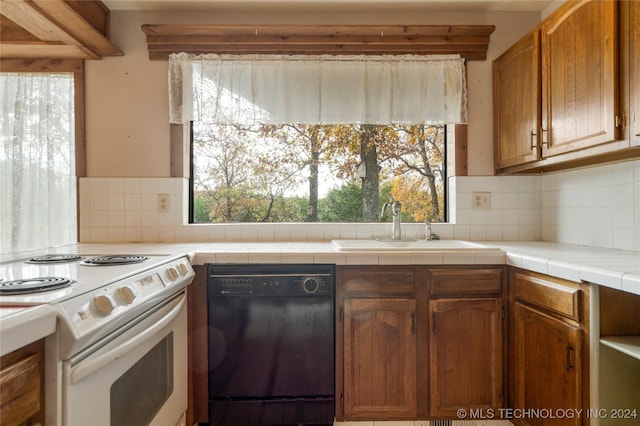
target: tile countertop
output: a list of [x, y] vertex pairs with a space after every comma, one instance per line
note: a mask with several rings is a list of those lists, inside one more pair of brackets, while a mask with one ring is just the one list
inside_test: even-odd
[[353, 251], [337, 251], [330, 242], [252, 242], [152, 243], [101, 243], [95, 244], [83, 243], [59, 247], [26, 254], [22, 253], [1, 256], [0, 261], [23, 259], [31, 255], [47, 253], [140, 254], [154, 255], [167, 254], [188, 254], [193, 264], [218, 263], [334, 263], [340, 265], [356, 265], [431, 264], [435, 265], [488, 264], [505, 264], [577, 282], [584, 281], [613, 288], [640, 295], [640, 252], [610, 249], [551, 242], [531, 241], [526, 242], [512, 241], [474, 241], [483, 250], [443, 251]]
[[[640, 252], [608, 249], [549, 242], [524, 242], [485, 241], [477, 243], [483, 250], [445, 251], [358, 251], [338, 252], [330, 242], [266, 242], [244, 243], [159, 243], [77, 244], [28, 253], [19, 253], [0, 256], [2, 262], [27, 258], [34, 255], [47, 253], [140, 254], [155, 255], [168, 254], [187, 254], [194, 265], [209, 263], [334, 263], [340, 265], [377, 265], [428, 264], [434, 265], [491, 264], [505, 264], [577, 282], [584, 281], [640, 295]], [[6, 353], [55, 332], [56, 316], [54, 307], [45, 305], [34, 307], [0, 307], [0, 354]]]
[[340, 265], [354, 265], [431, 264], [435, 265], [486, 264], [505, 264], [576, 282], [584, 281], [621, 290], [640, 295], [640, 252], [609, 249], [551, 242], [529, 242], [483, 241], [474, 243], [486, 248], [495, 248], [496, 250], [475, 251], [471, 250], [438, 252], [434, 251], [359, 251], [339, 252], [329, 243], [216, 243], [188, 244], [193, 264], [216, 263], [333, 263]]

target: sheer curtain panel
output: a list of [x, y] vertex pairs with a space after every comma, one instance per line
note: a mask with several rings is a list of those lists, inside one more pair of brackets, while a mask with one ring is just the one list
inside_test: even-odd
[[1, 139], [0, 158], [0, 253], [8, 253], [77, 242], [77, 233], [74, 119], [74, 79], [72, 74], [34, 74], [0, 73], [0, 96], [2, 107], [0, 135]]
[[244, 124], [256, 122], [275, 124], [291, 123], [310, 124], [410, 124], [421, 123], [434, 124], [467, 123], [466, 75], [464, 60], [457, 55], [339, 56], [260, 56], [193, 55], [180, 53], [169, 56], [170, 123], [183, 123], [192, 120], [208, 123], [227, 123]]

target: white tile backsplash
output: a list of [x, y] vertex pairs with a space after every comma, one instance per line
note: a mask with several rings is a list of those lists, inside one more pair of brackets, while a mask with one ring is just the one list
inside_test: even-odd
[[620, 163], [604, 165], [582, 169], [555, 173], [542, 176], [541, 206], [542, 212], [542, 240], [626, 250], [640, 251], [640, 160], [633, 160]]
[[[432, 224], [432, 231], [444, 239], [485, 240], [542, 240], [618, 249], [640, 251], [640, 159], [626, 162], [542, 175], [508, 176], [474, 176], [449, 178], [449, 224]], [[374, 238], [389, 236], [390, 224], [223, 224], [187, 225], [188, 180], [183, 178], [102, 178], [81, 178], [79, 184], [80, 242], [243, 241], [326, 241], [333, 239]], [[487, 210], [473, 210], [471, 201], [473, 191], [491, 192], [491, 208]], [[423, 239], [425, 227], [421, 224], [403, 224], [404, 235]], [[157, 202], [158, 194], [169, 194], [169, 212], [158, 212]]]

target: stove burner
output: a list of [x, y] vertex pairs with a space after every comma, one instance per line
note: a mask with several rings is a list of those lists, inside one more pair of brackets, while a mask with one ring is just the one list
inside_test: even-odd
[[88, 266], [98, 266], [121, 265], [132, 264], [136, 263], [140, 263], [148, 259], [144, 256], [132, 255], [110, 255], [104, 256], [95, 257], [85, 260], [80, 264]]
[[56, 277], [38, 277], [36, 278], [13, 280], [0, 283], [0, 295], [19, 294], [41, 292], [62, 288], [71, 285], [74, 281], [68, 278]]
[[52, 264], [71, 262], [77, 261], [82, 259], [82, 257], [78, 255], [70, 254], [48, 254], [50, 255], [37, 256], [30, 259], [24, 263], [39, 264]]

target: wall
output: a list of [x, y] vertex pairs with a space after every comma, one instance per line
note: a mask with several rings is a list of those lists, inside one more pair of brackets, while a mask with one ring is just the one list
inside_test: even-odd
[[491, 61], [540, 21], [540, 13], [507, 12], [463, 13], [426, 12], [405, 7], [388, 10], [373, 8], [365, 10], [347, 10], [339, 13], [316, 10], [311, 11], [288, 8], [274, 12], [255, 10], [249, 12], [236, 9], [227, 12], [193, 13], [141, 12], [113, 11], [112, 16], [112, 42], [123, 51], [124, 56], [86, 62], [87, 128], [87, 172], [89, 177], [169, 177], [169, 151], [168, 98], [167, 91], [167, 63], [163, 61], [149, 61], [145, 36], [141, 29], [142, 24], [179, 23], [322, 23], [449, 24], [493, 24], [497, 28], [492, 35], [487, 61], [472, 61], [468, 62], [469, 136], [469, 175], [493, 175]]
[[[400, 8], [383, 11], [374, 8], [365, 12], [354, 10], [338, 14], [322, 11], [281, 10], [276, 13], [236, 11], [202, 14], [172, 13], [113, 12], [113, 43], [124, 52], [124, 57], [87, 62], [87, 154], [88, 178], [80, 179], [80, 240], [84, 242], [193, 241], [319, 241], [337, 238], [366, 238], [388, 236], [389, 224], [290, 224], [283, 226], [268, 224], [186, 225], [186, 179], [169, 178], [169, 133], [167, 103], [167, 63], [148, 61], [145, 38], [140, 28], [141, 24], [218, 22], [237, 23], [350, 23], [493, 24], [497, 28], [492, 36], [487, 61], [472, 61], [468, 65], [469, 123], [469, 177], [450, 177], [450, 224], [434, 224], [433, 231], [443, 238], [482, 240], [541, 240], [640, 251], [640, 160], [545, 175], [493, 177], [491, 61], [540, 21], [540, 13], [430, 13]], [[491, 192], [491, 209], [487, 211], [471, 209], [473, 191]], [[424, 235], [424, 225], [404, 224], [405, 235], [419, 238]], [[170, 211], [159, 213], [157, 207], [158, 194], [170, 194]], [[544, 12], [544, 17], [561, 2], [556, 2]]]

